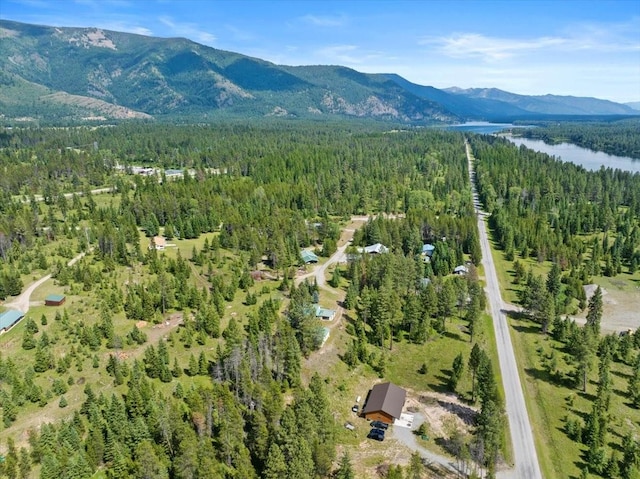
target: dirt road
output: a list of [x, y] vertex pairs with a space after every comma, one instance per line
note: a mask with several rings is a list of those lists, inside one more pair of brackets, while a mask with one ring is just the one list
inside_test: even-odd
[[488, 238], [485, 219], [486, 215], [481, 209], [475, 185], [475, 178], [472, 166], [472, 157], [469, 143], [465, 142], [474, 202], [478, 223], [482, 253], [482, 263], [484, 267], [486, 284], [485, 291], [488, 298], [489, 308], [493, 321], [505, 396], [506, 408], [513, 448], [515, 468], [498, 474], [499, 479], [513, 478], [522, 479], [542, 479], [530, 422], [528, 416], [507, 320], [505, 315], [497, 276]]
[[[49, 274], [32, 283], [18, 296], [12, 301], [4, 304], [4, 307], [11, 309], [18, 310], [26, 314], [28, 312], [30, 305], [30, 299], [33, 292], [41, 285], [53, 277]], [[87, 254], [84, 251], [69, 261], [66, 265], [71, 266]]]
[[327, 289], [325, 278], [328, 267], [338, 262], [345, 256], [347, 248], [351, 245], [350, 241], [353, 237], [355, 230], [363, 226], [369, 219], [367, 216], [353, 216], [351, 219], [351, 225], [343, 230], [338, 244], [343, 245], [338, 247], [335, 253], [323, 264], [314, 268], [314, 270], [308, 273], [302, 275], [296, 278], [296, 284], [298, 285], [306, 279], [314, 277], [319, 288], [323, 289]]
[[[115, 187], [106, 187], [104, 188], [95, 189], [90, 191], [92, 195], [98, 194], [109, 193], [113, 192], [115, 189]], [[84, 196], [84, 192], [72, 192], [70, 193], [64, 193], [63, 196], [68, 199], [72, 199], [75, 194], [80, 197]], [[33, 197], [36, 202], [44, 201], [44, 197], [41, 195], [34, 195]], [[23, 198], [22, 201], [23, 203], [27, 203], [32, 199], [28, 198]]]

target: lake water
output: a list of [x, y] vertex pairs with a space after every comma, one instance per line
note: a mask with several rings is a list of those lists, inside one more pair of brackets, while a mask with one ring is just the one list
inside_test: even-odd
[[451, 125], [444, 127], [446, 130], [470, 132], [480, 134], [493, 134], [503, 130], [518, 127], [523, 127], [525, 126], [502, 123], [474, 122], [469, 122], [461, 124]]
[[640, 172], [640, 160], [627, 157], [616, 156], [583, 148], [569, 143], [562, 143], [554, 145], [550, 145], [541, 140], [523, 138], [506, 136], [507, 139], [518, 146], [523, 145], [527, 148], [554, 156], [562, 161], [569, 162], [580, 165], [589, 170], [598, 170], [602, 166], [610, 168], [633, 172]]

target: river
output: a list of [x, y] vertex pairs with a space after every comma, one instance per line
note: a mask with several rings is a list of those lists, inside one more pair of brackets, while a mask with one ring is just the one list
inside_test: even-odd
[[585, 169], [594, 171], [599, 170], [601, 166], [633, 172], [640, 172], [640, 160], [626, 157], [612, 155], [602, 152], [586, 149], [573, 144], [563, 143], [552, 145], [546, 144], [543, 140], [530, 139], [518, 137], [504, 136], [510, 141], [518, 146], [523, 145], [528, 148], [537, 151], [553, 156], [563, 161], [572, 163], [583, 166]]
[[[612, 155], [602, 152], [594, 151], [568, 143], [550, 145], [541, 140], [530, 139], [505, 135], [504, 137], [518, 146], [523, 145], [527, 148], [553, 156], [563, 161], [583, 166], [587, 170], [599, 170], [601, 166], [633, 172], [640, 172], [640, 160], [626, 157]], [[462, 124], [446, 126], [447, 130], [468, 132], [480, 134], [495, 134], [502, 131], [517, 128], [526, 128], [526, 125], [517, 125], [505, 123], [471, 122]]]

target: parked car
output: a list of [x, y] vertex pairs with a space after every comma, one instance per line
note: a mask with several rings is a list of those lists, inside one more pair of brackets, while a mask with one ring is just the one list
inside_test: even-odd
[[388, 424], [381, 421], [375, 420], [370, 423], [370, 427], [385, 430], [387, 430], [389, 426]]
[[375, 428], [372, 428], [367, 437], [378, 441], [383, 441], [384, 439], [385, 434], [384, 430]]
[[350, 422], [346, 422], [344, 426], [346, 428], [351, 431], [355, 430], [355, 426], [351, 423]]
[[359, 405], [355, 404], [357, 405], [352, 406], [352, 410], [354, 413], [358, 413], [359, 411]]

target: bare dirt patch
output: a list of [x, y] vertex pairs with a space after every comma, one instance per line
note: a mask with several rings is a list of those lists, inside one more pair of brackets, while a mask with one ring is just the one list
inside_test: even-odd
[[[598, 278], [598, 284], [585, 285], [584, 288], [588, 300], [593, 295], [598, 285], [601, 287], [603, 302], [603, 314], [601, 324], [603, 331], [612, 332], [619, 332], [640, 327], [640, 293], [640, 286], [636, 280], [620, 277], [615, 278]], [[586, 309], [574, 318], [577, 323], [582, 324], [586, 323]]]
[[[379, 477], [380, 465], [398, 464], [403, 465], [408, 464], [412, 453], [418, 451], [427, 462], [432, 464], [434, 470], [428, 473], [427, 477], [439, 478], [453, 476], [450, 470], [443, 465], [453, 462], [436, 443], [443, 443], [439, 439], [446, 441], [456, 429], [465, 434], [470, 434], [477, 411], [461, 401], [454, 395], [432, 392], [418, 392], [408, 389], [404, 409], [415, 415], [412, 430], [395, 426], [381, 444], [366, 438], [349, 451], [355, 465], [357, 477]], [[420, 440], [413, 432], [422, 422], [426, 423], [429, 437], [428, 441]]]
[[[434, 392], [416, 393], [410, 392], [405, 403], [405, 409], [420, 413], [431, 432], [434, 437], [448, 438], [453, 429], [458, 429], [465, 433], [469, 433], [473, 424], [477, 411], [473, 408], [465, 404], [455, 395]], [[416, 428], [420, 424], [415, 424]]]

